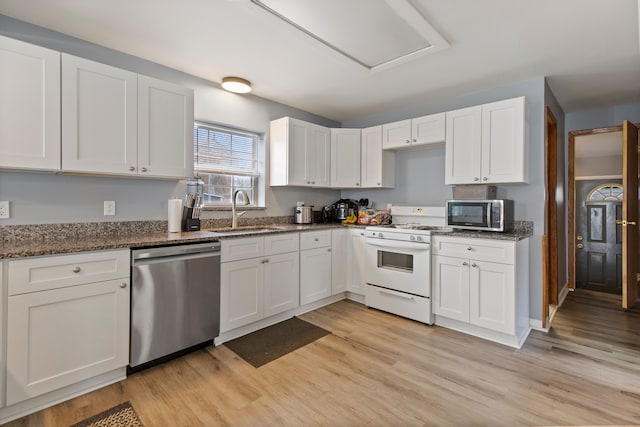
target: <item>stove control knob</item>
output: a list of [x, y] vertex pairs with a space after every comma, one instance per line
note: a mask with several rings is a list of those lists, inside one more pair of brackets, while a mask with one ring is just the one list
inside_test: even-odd
[[412, 235], [410, 237], [410, 241], [415, 241], [416, 239], [416, 237]]
[[378, 237], [381, 238], [383, 238], [383, 233], [379, 232], [381, 233], [378, 233]]
[[422, 237], [420, 236], [416, 236], [416, 241], [420, 241], [418, 242], [422, 241]]

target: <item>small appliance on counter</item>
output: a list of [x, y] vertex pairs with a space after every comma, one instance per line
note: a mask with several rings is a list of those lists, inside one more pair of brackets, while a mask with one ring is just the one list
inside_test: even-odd
[[204, 185], [203, 181], [197, 177], [192, 179], [187, 180], [186, 187], [185, 203], [184, 203], [182, 215], [182, 231], [200, 231], [200, 216], [204, 203], [203, 195]]
[[298, 202], [298, 205], [294, 209], [295, 216], [294, 221], [297, 224], [311, 224], [313, 221], [313, 210], [312, 212], [313, 205], [309, 206], [305, 206], [303, 202]]
[[514, 219], [514, 209], [513, 200], [502, 199], [492, 200], [477, 200], [466, 199], [462, 200], [446, 200], [446, 220], [447, 226], [458, 229], [501, 232], [508, 232], [513, 229]]
[[323, 222], [342, 222], [350, 216], [353, 215], [357, 215], [359, 207], [357, 203], [349, 199], [341, 199], [331, 205], [324, 206], [322, 209], [322, 214]]

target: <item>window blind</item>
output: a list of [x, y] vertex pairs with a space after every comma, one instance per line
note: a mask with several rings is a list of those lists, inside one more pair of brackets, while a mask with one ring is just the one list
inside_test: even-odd
[[259, 176], [257, 148], [259, 138], [257, 134], [239, 131], [209, 124], [195, 122], [194, 132], [195, 171], [206, 173], [217, 173], [250, 176]]

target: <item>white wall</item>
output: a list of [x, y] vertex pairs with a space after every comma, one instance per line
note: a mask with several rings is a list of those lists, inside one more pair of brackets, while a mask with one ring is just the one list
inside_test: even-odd
[[[184, 182], [142, 179], [45, 174], [22, 172], [0, 172], [0, 200], [11, 200], [12, 219], [0, 221], [0, 225], [48, 223], [138, 220], [161, 220], [167, 218], [167, 199], [174, 194], [184, 194]], [[222, 90], [218, 83], [205, 80], [135, 57], [4, 16], [0, 14], [0, 34], [28, 42], [176, 83], [195, 89], [195, 118], [197, 119], [262, 133], [268, 142], [269, 121], [285, 116], [290, 116], [327, 126], [339, 127], [339, 123], [290, 107], [251, 95], [236, 95]], [[293, 215], [293, 208], [299, 199], [318, 207], [335, 201], [339, 198], [339, 191], [280, 188], [270, 188], [267, 183], [265, 197], [267, 209], [263, 211], [249, 211], [246, 216], [270, 216]], [[106, 217], [102, 215], [104, 200], [116, 200], [116, 215]], [[230, 212], [205, 212], [203, 217], [230, 217]]]

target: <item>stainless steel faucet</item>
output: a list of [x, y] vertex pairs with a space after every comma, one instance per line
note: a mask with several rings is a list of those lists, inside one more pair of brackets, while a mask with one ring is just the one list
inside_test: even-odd
[[238, 218], [247, 212], [243, 212], [236, 214], [236, 200], [238, 193], [242, 194], [244, 205], [248, 205], [250, 202], [248, 194], [242, 189], [238, 189], [234, 191], [232, 198], [232, 228], [234, 229], [238, 227]]

